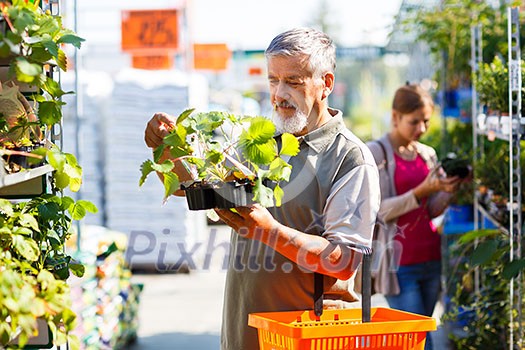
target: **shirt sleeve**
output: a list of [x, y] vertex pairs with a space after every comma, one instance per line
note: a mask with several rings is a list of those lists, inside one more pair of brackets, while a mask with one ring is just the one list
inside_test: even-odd
[[356, 167], [338, 180], [333, 186], [324, 209], [325, 227], [324, 237], [333, 243], [344, 244], [350, 243], [364, 245], [370, 247], [372, 243], [372, 237], [380, 202], [380, 194], [377, 168], [369, 164], [364, 164]]

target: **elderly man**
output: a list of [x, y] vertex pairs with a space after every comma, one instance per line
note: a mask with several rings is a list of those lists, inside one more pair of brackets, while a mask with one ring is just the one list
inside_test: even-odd
[[[273, 119], [278, 131], [294, 134], [300, 140], [300, 153], [289, 161], [293, 168], [289, 183], [283, 184], [284, 196], [280, 207], [267, 208], [257, 205], [236, 208], [236, 210], [216, 209], [220, 218], [233, 229], [231, 240], [230, 261], [226, 282], [221, 342], [222, 350], [253, 350], [258, 348], [257, 331], [247, 325], [248, 314], [254, 312], [282, 311], [312, 309], [314, 302], [314, 275], [321, 276], [324, 291], [328, 294], [339, 286], [338, 282], [352, 279], [361, 261], [361, 253], [349, 246], [356, 245], [371, 246], [372, 234], [380, 199], [377, 166], [368, 148], [344, 126], [342, 112], [329, 107], [328, 98], [334, 87], [336, 59], [334, 42], [324, 33], [310, 28], [298, 28], [281, 33], [273, 39], [266, 51], [268, 77], [271, 99], [274, 109]], [[163, 113], [157, 113], [147, 125], [145, 136], [148, 147], [157, 147], [175, 119]]]

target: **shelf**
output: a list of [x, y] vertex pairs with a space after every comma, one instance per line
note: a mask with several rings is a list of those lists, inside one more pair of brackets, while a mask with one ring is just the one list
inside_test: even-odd
[[34, 179], [38, 178], [44, 175], [53, 171], [55, 169], [50, 165], [44, 165], [39, 167], [31, 169], [21, 171], [16, 173], [4, 175], [0, 175], [0, 188], [3, 188], [15, 185]]
[[489, 131], [485, 130], [481, 131], [482, 130], [478, 130], [478, 133], [479, 135], [483, 135], [489, 139], [489, 141], [493, 141], [494, 139], [498, 139], [506, 141], [509, 141], [509, 134], [504, 134], [500, 132]]

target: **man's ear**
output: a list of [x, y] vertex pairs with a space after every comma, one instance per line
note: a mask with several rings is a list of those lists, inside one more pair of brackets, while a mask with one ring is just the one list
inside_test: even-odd
[[327, 98], [330, 95], [334, 88], [335, 78], [334, 74], [332, 72], [328, 72], [323, 76], [324, 85], [322, 97], [323, 100]]

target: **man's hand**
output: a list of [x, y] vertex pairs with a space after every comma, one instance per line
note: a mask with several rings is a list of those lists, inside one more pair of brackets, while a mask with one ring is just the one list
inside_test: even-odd
[[258, 204], [255, 204], [249, 207], [238, 207], [233, 211], [226, 209], [214, 209], [218, 215], [227, 225], [231, 227], [237, 232], [247, 238], [260, 240], [262, 234], [266, 234], [270, 231], [277, 228], [280, 224], [276, 221], [267, 209]]
[[[147, 124], [145, 131], [144, 139], [147, 146], [154, 149], [161, 145], [163, 142], [163, 138], [176, 126], [176, 118], [160, 111], [154, 115]], [[192, 180], [194, 179], [188, 166], [182, 163], [183, 162], [180, 158], [174, 159], [171, 156], [168, 148], [166, 148], [158, 161], [162, 162], [168, 159], [172, 160], [174, 164], [173, 172], [176, 174], [181, 182]], [[183, 190], [177, 190], [173, 195], [180, 196], [184, 196], [185, 194]], [[161, 173], [157, 173], [162, 182], [164, 177]]]
[[161, 145], [164, 137], [175, 127], [176, 123], [176, 118], [165, 113], [160, 112], [155, 114], [150, 120], [147, 125], [145, 132], [144, 139], [147, 146], [154, 149]]

